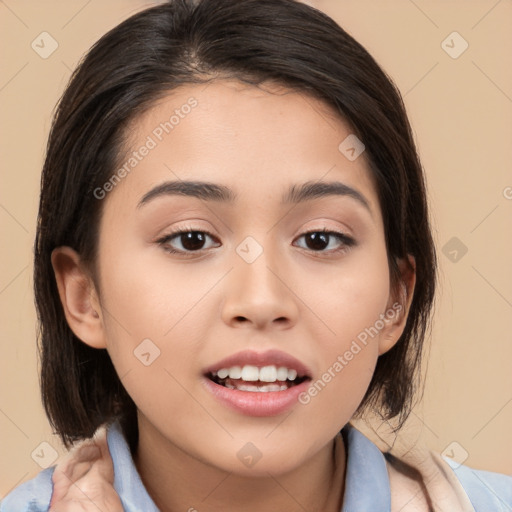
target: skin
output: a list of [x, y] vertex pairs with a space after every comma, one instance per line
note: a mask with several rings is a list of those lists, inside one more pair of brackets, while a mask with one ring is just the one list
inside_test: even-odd
[[[173, 91], [134, 122], [126, 146], [128, 153], [142, 146], [156, 127], [192, 96], [199, 102], [103, 200], [96, 282], [91, 278], [74, 250], [64, 247], [55, 249], [52, 260], [68, 323], [78, 337], [90, 346], [107, 349], [124, 385], [138, 407], [139, 444], [134, 460], [151, 497], [162, 511], [196, 510], [340, 511], [344, 489], [346, 452], [339, 436], [333, 453], [336, 434], [352, 417], [368, 388], [378, 357], [394, 345], [402, 333], [414, 286], [414, 273], [406, 271], [402, 261], [404, 293], [398, 296], [391, 288], [382, 217], [375, 188], [364, 155], [350, 162], [337, 148], [351, 132], [349, 125], [317, 99], [272, 85], [258, 88], [222, 79], [207, 85], [187, 85]], [[308, 365], [316, 381], [350, 346], [352, 341], [398, 301], [403, 308], [306, 406], [296, 402], [290, 411], [272, 417], [250, 417], [221, 405], [202, 385], [204, 368], [242, 349], [281, 349]], [[232, 204], [181, 196], [162, 196], [136, 207], [147, 191], [167, 180], [204, 180], [229, 186], [239, 198]], [[367, 201], [369, 209], [350, 196], [327, 196], [295, 205], [281, 204], [281, 197], [290, 185], [310, 181], [339, 181], [357, 190]], [[186, 241], [179, 236], [165, 246], [157, 241], [174, 229], [209, 231], [215, 238], [206, 237], [202, 251], [185, 255], [166, 253], [166, 246], [185, 251]], [[345, 233], [356, 241], [348, 247], [333, 236], [317, 250], [303, 233], [325, 229]], [[264, 251], [253, 263], [246, 263], [235, 250], [248, 235], [255, 239]], [[135, 348], [147, 337], [160, 349], [160, 356], [146, 367], [134, 355]], [[263, 455], [253, 467], [245, 467], [236, 455], [250, 441]]]
[[96, 433], [94, 438], [85, 440], [71, 450], [57, 465], [52, 475], [53, 487], [50, 506], [50, 512], [86, 512], [100, 510], [106, 512], [124, 512], [119, 497], [113, 487], [114, 479], [114, 472], [112, 460], [110, 456], [106, 436], [106, 429], [102, 426]]

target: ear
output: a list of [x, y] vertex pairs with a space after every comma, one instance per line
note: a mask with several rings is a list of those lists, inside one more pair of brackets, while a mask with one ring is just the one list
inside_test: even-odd
[[58, 247], [52, 251], [51, 260], [57, 283], [60, 298], [65, 314], [68, 325], [77, 337], [92, 348], [106, 348], [106, 338], [104, 334], [103, 322], [100, 314], [101, 310], [97, 292], [92, 279], [83, 266], [79, 254], [70, 247]]
[[379, 355], [383, 354], [389, 350], [397, 343], [405, 328], [414, 292], [416, 280], [416, 269], [415, 260], [412, 255], [408, 255], [408, 260], [400, 259], [397, 261], [400, 273], [400, 281], [397, 286], [393, 286], [390, 295], [386, 311], [384, 314], [384, 320], [385, 326], [382, 330], [379, 340]]

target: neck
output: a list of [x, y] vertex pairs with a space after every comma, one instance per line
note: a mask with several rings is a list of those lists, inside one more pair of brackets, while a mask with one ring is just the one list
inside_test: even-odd
[[264, 510], [268, 512], [300, 512], [307, 511], [339, 512], [342, 505], [346, 466], [346, 454], [343, 440], [340, 433], [330, 442], [298, 467], [286, 473], [257, 477], [250, 477], [227, 472], [206, 463], [186, 453], [163, 436], [151, 426], [139, 419], [139, 442], [134, 457], [135, 463], [146, 489], [161, 512], [189, 511], [194, 512], [235, 511], [254, 512]]

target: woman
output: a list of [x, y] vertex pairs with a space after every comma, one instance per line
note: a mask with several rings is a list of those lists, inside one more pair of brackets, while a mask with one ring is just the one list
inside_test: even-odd
[[52, 128], [43, 172], [35, 260], [35, 296], [41, 323], [42, 393], [48, 417], [66, 445], [85, 440], [66, 460], [16, 489], [2, 504], [2, 511], [19, 510], [234, 510], [494, 510], [512, 505], [511, 477], [460, 467], [454, 470], [446, 460], [420, 448], [408, 461], [384, 454], [349, 423], [370, 408], [402, 425], [410, 411], [435, 291], [435, 255], [428, 217], [424, 178], [400, 94], [365, 49], [323, 13], [293, 0], [192, 1], [180, 0], [139, 12], [102, 37], [79, 66], [62, 98]]

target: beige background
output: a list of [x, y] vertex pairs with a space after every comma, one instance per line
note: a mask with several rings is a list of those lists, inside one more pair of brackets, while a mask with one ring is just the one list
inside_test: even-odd
[[[512, 321], [512, 172], [512, 70], [509, 50], [512, 46], [512, 3], [505, 1], [430, 1], [422, 0], [378, 1], [312, 0], [307, 2], [327, 12], [370, 51], [402, 90], [427, 175], [440, 260], [441, 284], [423, 405], [416, 408], [408, 431], [420, 429], [425, 441], [433, 449], [473, 467], [512, 474]], [[36, 461], [49, 462], [53, 452], [43, 441], [63, 453], [57, 437], [53, 435], [40, 406], [35, 339], [35, 315], [32, 290], [32, 249], [38, 200], [39, 177], [52, 110], [80, 56], [106, 31], [150, 3], [131, 0], [50, 1], [0, 0], [1, 68], [0, 73], [1, 149], [0, 221], [1, 233], [0, 308], [1, 349], [0, 368], [0, 496], [41, 470]], [[31, 47], [31, 42], [43, 31], [49, 32], [60, 46], [48, 59], [42, 59]], [[455, 30], [470, 44], [456, 60], [445, 52], [441, 43]], [[453, 236], [469, 249], [466, 254], [453, 263], [453, 247], [442, 249]], [[460, 49], [461, 40], [447, 38], [452, 52]]]

